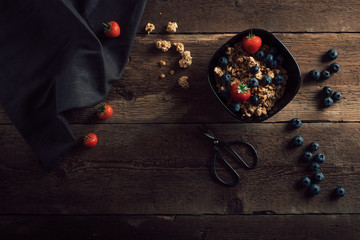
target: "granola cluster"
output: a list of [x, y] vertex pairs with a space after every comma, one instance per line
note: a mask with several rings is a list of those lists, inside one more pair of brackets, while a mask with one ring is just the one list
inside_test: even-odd
[[[228, 63], [226, 66], [218, 66], [214, 68], [216, 83], [219, 94], [223, 90], [230, 92], [231, 86], [238, 83], [243, 83], [248, 85], [250, 78], [257, 78], [260, 83], [258, 86], [250, 88], [251, 94], [258, 96], [258, 104], [252, 104], [250, 100], [247, 100], [241, 103], [240, 113], [242, 117], [249, 118], [254, 116], [259, 117], [263, 115], [267, 115], [269, 110], [273, 107], [278, 99], [283, 95], [288, 77], [285, 69], [281, 66], [271, 69], [262, 61], [257, 60], [243, 49], [241, 41], [233, 46], [227, 47], [225, 54], [227, 55]], [[262, 78], [267, 75], [274, 79], [275, 76], [281, 74], [284, 78], [284, 82], [280, 84], [275, 84], [273, 81], [271, 84], [267, 85], [261, 83]], [[229, 83], [222, 81], [221, 76], [225, 73], [231, 74], [231, 82]], [[260, 70], [255, 74], [250, 73], [250, 68], [255, 66], [256, 64]], [[260, 48], [265, 52], [268, 52], [269, 46], [264, 45]], [[227, 104], [230, 106], [232, 102], [231, 97], [226, 98]]]
[[168, 51], [171, 47], [171, 43], [170, 41], [162, 40], [158, 40], [157, 42], [156, 40], [156, 44], [155, 42], [157, 48], [164, 52]]
[[155, 25], [151, 23], [147, 23], [147, 25], [145, 27], [145, 32], [146, 30], [149, 35], [154, 29], [155, 31]]
[[175, 22], [168, 22], [168, 24], [166, 30], [167, 32], [171, 33], [175, 33], [178, 27], [177, 23]]

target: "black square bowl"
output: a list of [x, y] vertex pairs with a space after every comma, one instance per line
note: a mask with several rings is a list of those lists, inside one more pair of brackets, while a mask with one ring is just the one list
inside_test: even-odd
[[[288, 104], [294, 97], [297, 93], [299, 89], [301, 82], [301, 75], [299, 67], [296, 61], [290, 52], [279, 39], [278, 39], [271, 33], [267, 31], [260, 29], [249, 29], [238, 34], [229, 40], [218, 49], [210, 60], [207, 71], [207, 79], [211, 89], [220, 103], [224, 106], [226, 110], [239, 120], [243, 122], [260, 122], [265, 120], [273, 116]], [[254, 116], [250, 118], [243, 117], [238, 113], [234, 112], [229, 108], [224, 100], [219, 95], [214, 74], [214, 69], [218, 64], [218, 59], [225, 54], [227, 47], [234, 46], [235, 43], [242, 41], [243, 37], [248, 36], [251, 31], [262, 39], [262, 43], [267, 45], [271, 47], [276, 47], [279, 53], [284, 57], [284, 61], [282, 67], [286, 69], [288, 77], [287, 83], [285, 89], [283, 96], [279, 99], [277, 101], [270, 111], [269, 110], [267, 115], [263, 115], [259, 117]]]

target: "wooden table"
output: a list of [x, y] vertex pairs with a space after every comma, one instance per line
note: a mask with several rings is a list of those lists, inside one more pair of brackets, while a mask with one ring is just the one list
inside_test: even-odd
[[[57, 171], [46, 171], [38, 166], [36, 157], [1, 108], [0, 115], [0, 234], [8, 239], [12, 236], [36, 236], [40, 239], [164, 239], [360, 239], [360, 143], [360, 34], [359, 15], [360, 5], [358, 1], [243, 1], [149, 0], [133, 47], [129, 63], [122, 77], [112, 88], [106, 100], [114, 109], [114, 117], [105, 121], [98, 120], [94, 114], [96, 108], [76, 109], [66, 114], [78, 139], [89, 132], [95, 132], [100, 139], [97, 147], [89, 150], [77, 144], [68, 152]], [[248, 124], [242, 123], [231, 116], [217, 101], [210, 90], [206, 78], [207, 63], [216, 49], [237, 33], [250, 28], [261, 28], [274, 33], [289, 49], [299, 64], [302, 74], [302, 85], [296, 97], [280, 112], [265, 122]], [[235, 187], [226, 187], [217, 183], [210, 174], [212, 147], [197, 128], [203, 121], [221, 138], [229, 140], [239, 139], [251, 142], [258, 151], [260, 162], [255, 170], [248, 171], [238, 166], [242, 181]], [[319, 152], [326, 154], [326, 162], [321, 165], [326, 179], [321, 183], [321, 194], [309, 198], [303, 189], [295, 187], [298, 180], [309, 173], [305, 164], [299, 160], [307, 145], [316, 140], [320, 145]], [[322, 54], [334, 47], [339, 53], [338, 61], [342, 70], [326, 81], [315, 82], [306, 80], [305, 76], [312, 69], [325, 69], [331, 63], [321, 61]], [[153, 44], [159, 38], [184, 43], [186, 51], [190, 49], [194, 62], [188, 69], [180, 69], [177, 62], [180, 56], [175, 51], [161, 52]], [[320, 108], [319, 91], [327, 85], [342, 93], [344, 99], [328, 108]], [[341, 199], [330, 198], [332, 190], [340, 185], [347, 189], [347, 194]], [[289, 148], [289, 142], [296, 134], [305, 138], [304, 147]], [[303, 120], [303, 126], [296, 130], [288, 130], [288, 121], [296, 116]], [[164, 31], [168, 21], [175, 21], [180, 25], [176, 34], [168, 34]], [[176, 80], [183, 75], [189, 76], [190, 89], [181, 89]], [[157, 29], [148, 36], [143, 29], [148, 22], [154, 23]], [[162, 67], [157, 63], [162, 59], [168, 64]], [[177, 72], [173, 76], [168, 73], [172, 68]], [[158, 77], [161, 73], [167, 74], [163, 80]]]

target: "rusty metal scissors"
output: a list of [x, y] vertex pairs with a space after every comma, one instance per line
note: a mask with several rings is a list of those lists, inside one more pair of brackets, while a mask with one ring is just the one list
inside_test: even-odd
[[[228, 186], [233, 186], [237, 185], [240, 180], [240, 176], [237, 172], [231, 165], [223, 156], [220, 149], [225, 149], [229, 151], [234, 155], [236, 160], [243, 164], [246, 169], [253, 169], [257, 166], [258, 162], [258, 155], [254, 147], [249, 143], [240, 140], [234, 141], [225, 142], [220, 140], [215, 137], [214, 133], [210, 130], [203, 124], [200, 129], [207, 138], [213, 142], [214, 152], [212, 171], [216, 179], [221, 183]], [[218, 159], [222, 161], [234, 176], [234, 182], [228, 182], [219, 177], [217, 170], [216, 163]], [[234, 147], [236, 145], [244, 145], [253, 153], [254, 159], [253, 165], [248, 165], [236, 151]]]

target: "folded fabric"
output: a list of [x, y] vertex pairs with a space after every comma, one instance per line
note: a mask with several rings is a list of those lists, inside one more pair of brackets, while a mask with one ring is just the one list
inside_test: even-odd
[[[52, 167], [57, 165], [62, 155], [74, 144], [74, 136], [67, 121], [61, 114], [65, 111], [73, 108], [94, 106], [105, 99], [114, 81], [119, 80], [126, 65], [134, 38], [146, 4], [146, 0], [119, 0], [115, 1], [93, 0], [48, 0], [44, 1], [32, 0], [1, 0], [0, 8], [0, 102], [14, 124], [45, 166]], [[118, 21], [121, 31], [120, 37], [113, 39], [106, 38], [103, 32], [103, 23], [111, 20]]]

